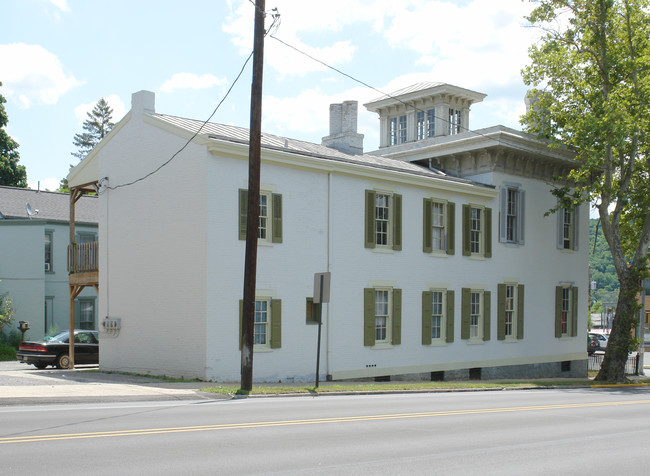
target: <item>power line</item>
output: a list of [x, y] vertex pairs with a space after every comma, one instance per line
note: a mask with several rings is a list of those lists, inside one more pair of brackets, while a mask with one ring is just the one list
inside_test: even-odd
[[[130, 182], [125, 183], [113, 186], [108, 186], [98, 194], [102, 194], [105, 190], [113, 190], [135, 184], [146, 179], [156, 173], [171, 162], [175, 158], [184, 150], [201, 131], [204, 127], [216, 113], [223, 103], [227, 98], [240, 78], [253, 55], [254, 51], [251, 52], [243, 64], [237, 76], [221, 100], [217, 105], [209, 117], [204, 121], [196, 132], [186, 142], [183, 146], [166, 161], [160, 165], [154, 170], [143, 176]], [[105, 180], [107, 178], [102, 178], [100, 183]]]

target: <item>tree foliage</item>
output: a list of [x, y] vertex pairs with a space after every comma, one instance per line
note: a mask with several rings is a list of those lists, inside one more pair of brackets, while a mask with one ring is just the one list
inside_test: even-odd
[[12, 300], [8, 296], [8, 294], [0, 294], [0, 333], [2, 332], [4, 327], [10, 324], [14, 317], [15, 311], [12, 306]]
[[638, 319], [637, 312], [639, 308], [636, 298], [646, 267], [650, 234], [650, 113], [650, 12], [647, 0], [539, 0], [527, 20], [543, 30], [543, 38], [529, 49], [531, 64], [523, 70], [524, 81], [535, 88], [528, 95], [532, 106], [522, 120], [528, 130], [546, 137], [555, 145], [568, 147], [576, 153], [576, 167], [566, 178], [565, 185], [555, 191], [564, 205], [589, 201], [598, 208], [603, 235], [609, 246], [620, 289], [615, 318], [605, 358], [597, 379], [617, 382], [625, 379], [624, 368], [628, 352], [634, 350], [637, 343], [632, 334]]
[[4, 105], [6, 102], [5, 98], [0, 94], [0, 185], [12, 186], [26, 188], [27, 186], [27, 176], [25, 167], [18, 164], [19, 160], [19, 154], [17, 150], [19, 146], [4, 130], [8, 123], [8, 117]]
[[91, 112], [87, 113], [87, 118], [83, 124], [83, 133], [74, 135], [73, 143], [79, 150], [70, 154], [81, 160], [109, 133], [114, 126], [114, 122], [111, 122], [113, 110], [103, 98], [99, 99]]

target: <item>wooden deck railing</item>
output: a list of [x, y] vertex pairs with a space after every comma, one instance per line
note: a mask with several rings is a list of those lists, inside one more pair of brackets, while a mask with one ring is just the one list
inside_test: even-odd
[[84, 243], [72, 243], [68, 245], [68, 273], [81, 273], [98, 271], [98, 242], [88, 242]]

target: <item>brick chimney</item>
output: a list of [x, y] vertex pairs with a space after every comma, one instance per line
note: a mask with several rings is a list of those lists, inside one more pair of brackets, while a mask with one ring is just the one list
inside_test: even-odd
[[357, 133], [357, 121], [358, 101], [346, 101], [341, 104], [330, 104], [330, 134], [322, 139], [322, 145], [323, 145], [348, 154], [355, 155], [363, 154], [363, 141], [364, 135]]

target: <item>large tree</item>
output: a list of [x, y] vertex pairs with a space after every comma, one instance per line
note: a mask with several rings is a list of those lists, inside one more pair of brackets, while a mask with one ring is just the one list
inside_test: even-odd
[[[0, 185], [12, 186], [26, 188], [27, 186], [27, 176], [25, 167], [18, 164], [19, 160], [19, 154], [17, 150], [19, 146], [6, 132], [5, 128], [8, 123], [8, 117], [4, 105], [6, 102], [5, 98], [0, 93]], [[2, 83], [0, 81], [0, 88]]]
[[114, 126], [114, 122], [111, 122], [113, 110], [103, 98], [99, 99], [91, 112], [87, 113], [87, 118], [83, 124], [83, 133], [74, 135], [73, 143], [79, 150], [70, 154], [81, 160], [109, 133]]
[[640, 282], [646, 273], [650, 232], [650, 90], [650, 11], [647, 0], [539, 0], [527, 20], [544, 31], [541, 40], [529, 49], [531, 64], [523, 70], [524, 81], [535, 88], [528, 93], [532, 106], [522, 120], [528, 130], [549, 138], [551, 144], [568, 147], [576, 153], [576, 167], [554, 193], [559, 197], [561, 206], [567, 207], [588, 201], [597, 207], [604, 236], [610, 248], [620, 287], [615, 316], [607, 349], [597, 380], [620, 382], [625, 380], [624, 368], [630, 351], [636, 350], [638, 343], [633, 334], [638, 319]]

